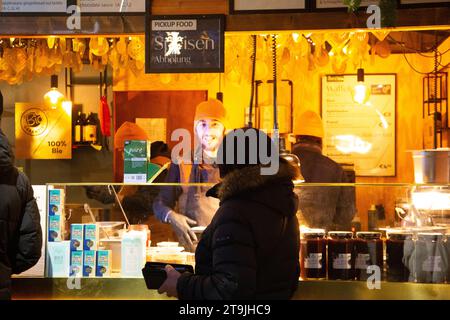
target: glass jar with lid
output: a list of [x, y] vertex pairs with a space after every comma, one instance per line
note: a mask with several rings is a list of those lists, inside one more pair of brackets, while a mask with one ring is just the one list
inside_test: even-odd
[[383, 267], [383, 243], [380, 232], [356, 232], [355, 249], [355, 253], [356, 257], [355, 264], [355, 275], [357, 280], [367, 280], [368, 277], [373, 274], [371, 271], [368, 271], [369, 266], [375, 266], [379, 268], [380, 276], [382, 275]]
[[325, 230], [321, 229], [310, 229], [312, 230], [302, 231], [301, 236], [300, 262], [301, 266], [301, 275], [302, 279], [326, 279], [326, 243]]
[[328, 279], [333, 280], [353, 280], [354, 278], [355, 257], [353, 233], [350, 231], [330, 231], [328, 234]]
[[415, 271], [414, 269], [415, 281], [423, 283], [444, 283], [448, 272], [448, 259], [447, 252], [444, 241], [444, 235], [441, 233], [418, 233], [416, 242], [414, 255], [415, 257]]
[[399, 231], [397, 232], [391, 232], [387, 234], [386, 247], [387, 278], [387, 281], [398, 282], [407, 282], [412, 280], [410, 277], [410, 269], [408, 261], [410, 261], [414, 249], [413, 232], [403, 232]]

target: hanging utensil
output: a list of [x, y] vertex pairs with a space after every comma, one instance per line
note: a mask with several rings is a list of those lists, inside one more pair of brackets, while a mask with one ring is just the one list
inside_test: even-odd
[[130, 223], [124, 210], [122, 206], [121, 202], [115, 189], [114, 186], [110, 185], [108, 185], [108, 190], [110, 194], [113, 193], [118, 204], [128, 226], [130, 226]]

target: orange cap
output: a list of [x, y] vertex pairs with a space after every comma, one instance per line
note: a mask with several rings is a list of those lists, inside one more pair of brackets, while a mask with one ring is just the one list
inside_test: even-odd
[[312, 111], [307, 111], [302, 113], [300, 117], [297, 121], [297, 130], [294, 131], [295, 135], [301, 135], [318, 137], [323, 139], [324, 135], [324, 131], [322, 121], [320, 116], [316, 113]]
[[125, 141], [130, 140], [145, 140], [149, 139], [145, 131], [140, 127], [136, 124], [132, 122], [124, 122], [116, 132], [114, 138], [114, 147], [117, 149], [123, 149]]
[[216, 99], [210, 99], [197, 105], [196, 110], [194, 121], [204, 120], [208, 119], [220, 121], [223, 125], [226, 119], [226, 110], [222, 102]]

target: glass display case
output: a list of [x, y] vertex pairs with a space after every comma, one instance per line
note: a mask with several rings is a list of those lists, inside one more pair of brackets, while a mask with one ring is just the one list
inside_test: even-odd
[[[301, 240], [300, 264], [302, 271], [295, 299], [449, 299], [450, 292], [450, 185], [419, 184], [311, 184], [301, 183], [294, 186], [299, 199], [298, 217]], [[43, 228], [45, 239], [45, 273], [39, 278], [15, 278], [13, 284], [16, 298], [75, 299], [168, 299], [153, 290], [147, 290], [141, 270], [146, 261], [189, 264], [195, 266], [195, 252], [189, 252], [180, 244], [170, 225], [159, 221], [153, 211], [153, 203], [161, 188], [170, 188], [194, 197], [198, 191], [205, 192], [214, 185], [208, 184], [51, 184], [47, 185], [46, 219]], [[201, 239], [202, 226], [196, 226], [192, 231]], [[30, 286], [37, 289], [30, 293]]]

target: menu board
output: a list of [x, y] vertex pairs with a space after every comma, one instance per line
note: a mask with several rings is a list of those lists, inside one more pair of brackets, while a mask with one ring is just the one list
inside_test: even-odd
[[145, 1], [143, 0], [88, 0], [81, 0], [79, 1], [81, 12], [96, 13], [145, 13]]
[[450, 0], [401, 0], [400, 3], [403, 4], [430, 4], [441, 3], [445, 3], [450, 4]]
[[[342, 0], [316, 0], [316, 8], [320, 9], [329, 8], [342, 8], [347, 7], [343, 2]], [[370, 5], [377, 5], [379, 4], [379, 0], [362, 0], [360, 6], [362, 7], [366, 7]]]
[[72, 121], [71, 110], [72, 106], [70, 102], [64, 103], [55, 109], [29, 103], [15, 103], [15, 123], [16, 157], [19, 159], [72, 159]]
[[223, 72], [224, 68], [224, 25], [225, 19], [224, 15], [202, 15], [180, 16], [151, 16], [147, 13], [146, 24], [146, 73], [213, 73]]
[[235, 0], [231, 1], [231, 5], [232, 11], [249, 11], [272, 10], [286, 10], [305, 9], [306, 7], [305, 0], [254, 0], [250, 1], [246, 0]]
[[67, 9], [67, 0], [0, 0], [0, 12], [3, 13], [59, 13], [65, 13]]
[[365, 83], [370, 93], [368, 101], [364, 105], [353, 102], [353, 93], [357, 80], [357, 75], [327, 75], [322, 78], [322, 115], [325, 133], [324, 142], [324, 154], [339, 163], [354, 163], [357, 176], [396, 176], [395, 160], [396, 140], [395, 136], [396, 124], [396, 74], [386, 74], [382, 75], [365, 75]]

